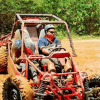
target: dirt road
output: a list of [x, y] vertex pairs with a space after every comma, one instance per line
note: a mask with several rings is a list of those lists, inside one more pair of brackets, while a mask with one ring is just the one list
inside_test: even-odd
[[[78, 57], [74, 57], [75, 64], [76, 64], [78, 69], [81, 71], [86, 71], [88, 73], [89, 77], [93, 77], [91, 76], [95, 74], [100, 74], [100, 40], [76, 40], [78, 41], [74, 40], [73, 41], [74, 45], [77, 56]], [[64, 39], [62, 42], [64, 48], [65, 47], [68, 51], [72, 51], [69, 49], [69, 44], [68, 42], [66, 43]], [[68, 47], [67, 44], [68, 43]]]
[[[88, 73], [89, 77], [91, 77], [95, 74], [100, 74], [100, 40], [76, 40], [78, 41], [74, 40], [73, 41], [74, 45], [77, 55], [77, 57], [74, 57], [75, 64], [77, 65], [78, 70], [82, 71], [86, 71]], [[2, 85], [4, 84], [2, 84], [4, 81], [8, 76], [9, 75], [5, 75], [1, 74], [0, 77], [0, 100], [2, 100]], [[71, 54], [71, 51], [68, 40], [65, 39], [61, 41], [64, 48], [66, 48]]]

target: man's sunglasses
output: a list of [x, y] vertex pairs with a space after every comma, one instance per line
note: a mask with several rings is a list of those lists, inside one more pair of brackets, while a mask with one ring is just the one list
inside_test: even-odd
[[52, 34], [56, 32], [54, 31], [48, 31]]

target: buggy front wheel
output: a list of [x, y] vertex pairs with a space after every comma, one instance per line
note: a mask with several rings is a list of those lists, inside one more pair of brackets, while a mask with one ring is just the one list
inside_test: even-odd
[[9, 100], [21, 100], [22, 99], [18, 90], [16, 89], [18, 88], [12, 87], [13, 88], [9, 89], [8, 96]]
[[34, 91], [28, 81], [28, 80], [21, 76], [14, 76], [16, 77], [11, 77], [7, 78], [3, 85], [3, 91], [2, 96], [3, 94], [3, 100], [34, 100], [34, 94], [33, 96]]

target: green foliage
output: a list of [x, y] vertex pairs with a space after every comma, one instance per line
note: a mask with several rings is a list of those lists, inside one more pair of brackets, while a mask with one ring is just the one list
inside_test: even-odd
[[[11, 31], [14, 18], [16, 13], [40, 13], [49, 14], [53, 14], [64, 20], [68, 23], [70, 30], [77, 34], [78, 35], [89, 35], [100, 36], [100, 0], [0, 0], [0, 34], [4, 33], [6, 34]], [[65, 35], [64, 33], [61, 34]]]

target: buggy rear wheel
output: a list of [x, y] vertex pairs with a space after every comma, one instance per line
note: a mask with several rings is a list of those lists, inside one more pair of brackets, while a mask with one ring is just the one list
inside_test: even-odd
[[94, 94], [92, 94], [94, 99], [99, 100], [100, 100], [100, 76], [98, 75], [94, 76], [96, 77], [90, 79], [89, 87], [91, 88], [95, 88], [96, 90], [92, 93]]
[[6, 78], [8, 79], [4, 82], [3, 87], [3, 91], [2, 96], [3, 94], [3, 100], [34, 100], [34, 94], [33, 96], [34, 91], [28, 81], [28, 80], [21, 76], [14, 76], [16, 77], [12, 77]]
[[92, 78], [91, 78], [89, 82], [89, 87], [91, 92], [89, 93], [86, 100], [100, 100], [100, 76], [96, 76]]

